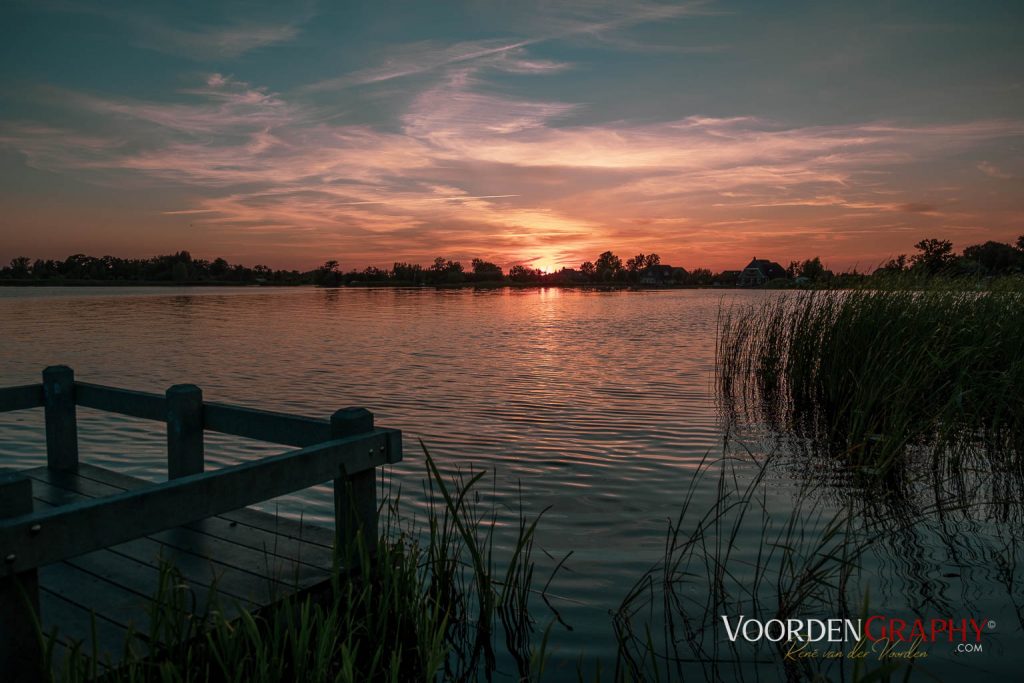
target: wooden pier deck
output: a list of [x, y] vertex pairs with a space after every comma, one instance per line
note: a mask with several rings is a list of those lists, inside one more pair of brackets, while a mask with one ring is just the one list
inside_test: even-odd
[[[337, 548], [359, 536], [377, 539], [376, 467], [401, 460], [400, 431], [374, 428], [372, 413], [358, 408], [343, 409], [324, 420], [202, 402], [201, 391], [190, 384], [173, 387], [163, 396], [75, 382], [68, 367], [47, 368], [42, 384], [0, 390], [0, 411], [46, 407], [47, 466], [0, 473], [0, 614], [0, 672], [25, 680], [44, 679], [37, 623], [45, 634], [56, 633], [57, 659], [76, 643], [85, 652], [96, 651], [104, 667], [116, 667], [129, 641], [133, 652], [143, 656], [157, 644], [150, 641], [150, 616], [156, 597], [200, 615], [213, 608], [229, 618], [267, 608], [287, 597], [328, 591]], [[168, 482], [154, 483], [78, 461], [75, 404], [168, 422]], [[246, 506], [327, 481], [335, 482], [335, 530], [252, 510]], [[208, 472], [203, 468], [202, 433], [206, 429], [301, 447], [282, 454]], [[176, 581], [167, 586], [167, 567], [174, 567]]]

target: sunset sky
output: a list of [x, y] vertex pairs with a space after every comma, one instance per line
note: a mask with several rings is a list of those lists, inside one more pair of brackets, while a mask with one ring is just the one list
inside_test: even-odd
[[957, 248], [990, 239], [1009, 241], [1024, 232], [1024, 2], [596, 2], [366, 2], [272, 3], [258, 11], [251, 3], [86, 3], [46, 0], [4, 3], [0, 19], [0, 257], [62, 258], [72, 253], [148, 256], [186, 248], [197, 256], [305, 270], [333, 257], [345, 268], [479, 256], [507, 265], [574, 266], [609, 247], [624, 257], [653, 250], [672, 265], [740, 268], [754, 255], [784, 262], [819, 255], [833, 268], [872, 267], [928, 236], [952, 239]]

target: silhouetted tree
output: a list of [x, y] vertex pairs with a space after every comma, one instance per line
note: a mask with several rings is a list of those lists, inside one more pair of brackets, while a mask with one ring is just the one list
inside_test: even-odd
[[890, 259], [879, 269], [888, 272], [904, 272], [908, 267], [908, 258], [906, 254], [901, 254], [896, 257]]
[[980, 245], [973, 245], [965, 248], [963, 254], [964, 258], [977, 264], [983, 274], [1000, 274], [1012, 272], [1020, 268], [1024, 260], [1024, 256], [1019, 250], [1008, 244], [992, 241], [988, 241]]
[[503, 277], [503, 270], [497, 265], [479, 258], [474, 258], [471, 263], [474, 279], [481, 282], [486, 281], [500, 281]]
[[538, 269], [534, 269], [521, 264], [515, 265], [510, 268], [508, 276], [511, 281], [521, 283], [527, 283], [540, 282], [544, 274]]
[[737, 284], [740, 271], [732, 270], [724, 271], [717, 274], [713, 277], [713, 284], [720, 286], [736, 286]]
[[[226, 260], [218, 257], [211, 263], [209, 268], [211, 276], [215, 279], [221, 279], [226, 276], [231, 267]], [[337, 261], [333, 262], [335, 269], [337, 266]]]
[[376, 283], [385, 282], [390, 278], [390, 272], [374, 266], [367, 266], [361, 272], [354, 269], [345, 275], [344, 281], [347, 283]]
[[463, 282], [464, 278], [463, 267], [461, 263], [456, 261], [447, 260], [442, 257], [437, 257], [429, 270], [429, 275], [430, 281], [436, 284], [453, 283]]
[[954, 260], [952, 252], [952, 242], [948, 240], [932, 239], [924, 239], [914, 245], [920, 252], [911, 257], [914, 267], [922, 270], [928, 274], [933, 275], [945, 270], [953, 264]]
[[315, 284], [323, 286], [337, 286], [341, 280], [341, 274], [339, 270], [339, 262], [336, 260], [328, 260], [319, 268], [314, 273], [313, 280]]
[[422, 266], [418, 264], [413, 264], [401, 262], [394, 262], [391, 274], [391, 278], [396, 281], [417, 284], [423, 283], [425, 279]]
[[646, 254], [640, 253], [626, 261], [625, 268], [631, 280], [635, 282], [639, 280], [640, 273], [645, 266], [646, 260]]
[[712, 272], [706, 268], [697, 268], [690, 271], [684, 282], [693, 285], [710, 285], [713, 280]]
[[606, 251], [600, 254], [595, 264], [596, 275], [598, 281], [607, 282], [614, 280], [619, 276], [623, 269], [622, 263], [620, 258], [610, 251]]
[[24, 256], [20, 256], [12, 259], [10, 263], [10, 268], [12, 273], [12, 277], [20, 279], [29, 278], [29, 269], [30, 259]]
[[641, 252], [635, 256], [627, 260], [625, 269], [628, 274], [629, 279], [634, 282], [638, 282], [643, 271], [647, 269], [660, 264], [660, 256], [654, 253], [646, 255]]
[[817, 282], [827, 278], [828, 272], [822, 264], [819, 257], [803, 261], [800, 265], [797, 276], [806, 278], [809, 280]]
[[558, 271], [548, 274], [543, 277], [543, 282], [557, 285], [562, 285], [579, 284], [588, 281], [588, 278], [579, 270], [564, 267]]

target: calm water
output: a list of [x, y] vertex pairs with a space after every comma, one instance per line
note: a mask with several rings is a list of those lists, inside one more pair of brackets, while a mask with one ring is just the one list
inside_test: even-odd
[[[370, 408], [379, 424], [404, 430], [406, 458], [391, 474], [410, 513], [422, 505], [422, 439], [446, 469], [476, 467], [496, 470], [493, 492], [505, 523], [514, 519], [521, 501], [529, 514], [551, 506], [542, 523], [539, 544], [556, 557], [575, 552], [550, 589], [572, 632], [556, 626], [551, 635], [559, 659], [608, 655], [613, 643], [609, 615], [636, 579], [661, 556], [667, 520], [676, 516], [698, 462], [722, 452], [722, 427], [716, 413], [712, 386], [716, 323], [719, 307], [767, 296], [765, 292], [717, 291], [587, 292], [555, 290], [239, 289], [5, 289], [0, 289], [0, 386], [36, 382], [43, 366], [67, 363], [81, 380], [152, 391], [183, 382], [199, 383], [207, 399], [326, 417], [336, 408], [354, 405]], [[921, 586], [958, 606], [969, 604], [995, 618], [1019, 644], [1021, 633], [1015, 604], [1024, 604], [1019, 587], [1001, 588], [1001, 575], [974, 541], [966, 539], [955, 557], [959, 579], [942, 578], [952, 561], [945, 545], [918, 538], [910, 556], [899, 553], [900, 543], [884, 543], [866, 570], [874, 599], [880, 592], [901, 607], [937, 610], [942, 603], [914, 597]], [[155, 424], [79, 410], [82, 459], [155, 480], [165, 477], [164, 434]], [[41, 410], [0, 416], [0, 465], [33, 466], [45, 460]], [[331, 492], [324, 485], [272, 503], [281, 512], [331, 522]], [[281, 449], [210, 434], [207, 447], [208, 469]], [[784, 508], [792, 489], [787, 469], [778, 471], [769, 492], [772, 504]], [[969, 670], [1002, 671], [1012, 656], [988, 652], [969, 661]], [[756, 538], [740, 536], [740, 553], [754, 551]], [[710, 483], [698, 491], [698, 504], [715, 496]], [[985, 537], [992, 527], [983, 518], [971, 533]]]

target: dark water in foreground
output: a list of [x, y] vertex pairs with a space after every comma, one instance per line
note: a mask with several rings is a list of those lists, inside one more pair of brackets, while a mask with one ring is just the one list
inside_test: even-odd
[[[404, 430], [406, 460], [391, 473], [410, 515], [423, 506], [421, 438], [444, 467], [494, 468], [493, 492], [507, 539], [521, 501], [528, 514], [550, 507], [541, 524], [539, 545], [556, 557], [575, 552], [550, 587], [551, 598], [573, 630], [553, 627], [550, 646], [559, 662], [614, 655], [610, 616], [637, 577], [661, 557], [667, 520], [676, 516], [698, 463], [722, 453], [721, 425], [715, 407], [712, 383], [718, 309], [771, 294], [734, 291], [590, 292], [557, 290], [189, 289], [0, 289], [0, 386], [36, 382], [44, 365], [70, 364], [79, 379], [154, 392], [185, 381], [200, 384], [207, 399], [326, 417], [338, 407], [360, 405], [374, 411], [378, 424]], [[869, 587], [872, 602], [900, 615], [913, 608], [935, 618], [985, 616], [998, 624], [983, 653], [957, 654], [949, 644], [933, 645], [924, 667], [947, 680], [963, 680], [986, 671], [1013, 678], [1020, 652], [1024, 572], [1002, 562], [1021, 560], [1019, 527], [978, 514], [945, 527], [920, 510], [919, 534], [883, 534], [864, 561], [858, 584]], [[165, 476], [164, 435], [157, 425], [80, 409], [79, 424], [83, 460], [156, 480]], [[41, 410], [0, 416], [0, 466], [36, 466], [45, 459]], [[323, 485], [270, 504], [271, 509], [332, 523], [332, 497]], [[208, 434], [207, 469], [281, 449], [263, 444]], [[769, 508], [786, 517], [792, 494], [807, 468], [773, 469], [766, 491]], [[760, 527], [751, 524], [736, 537], [737, 556], [752, 561], [761, 541]], [[698, 515], [715, 497], [713, 478], [698, 488], [693, 510]], [[766, 666], [761, 674], [772, 681], [775, 670]], [[549, 618], [538, 599], [537, 615]]]

